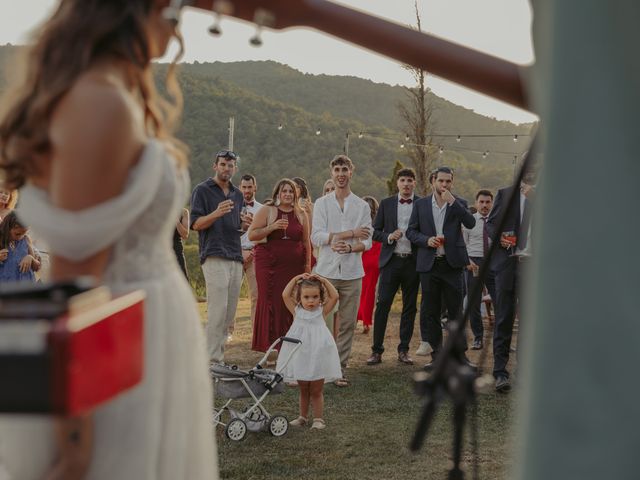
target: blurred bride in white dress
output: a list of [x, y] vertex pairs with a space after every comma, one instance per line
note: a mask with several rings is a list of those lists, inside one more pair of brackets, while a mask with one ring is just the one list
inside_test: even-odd
[[[44, 478], [55, 479], [217, 479], [217, 456], [209, 414], [212, 398], [204, 341], [192, 293], [174, 257], [171, 240], [173, 229], [189, 187], [185, 151], [169, 131], [169, 113], [180, 108], [159, 100], [152, 78], [151, 59], [162, 56], [171, 37], [176, 34], [173, 25], [161, 16], [169, 0], [61, 0], [57, 10], [38, 32], [28, 52], [21, 81], [4, 100], [0, 121], [0, 163], [7, 187], [22, 187], [18, 215], [49, 245], [52, 259], [51, 278], [57, 280], [92, 274], [116, 293], [145, 289], [145, 370], [143, 383], [84, 417], [53, 420], [43, 417], [0, 416], [0, 476], [18, 479]], [[168, 92], [175, 92], [171, 72], [167, 80]]]

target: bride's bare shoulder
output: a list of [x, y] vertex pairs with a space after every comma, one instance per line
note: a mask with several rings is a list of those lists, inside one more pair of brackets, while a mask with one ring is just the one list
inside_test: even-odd
[[142, 126], [139, 110], [130, 93], [107, 75], [89, 72], [80, 77], [58, 103], [51, 118], [49, 137], [53, 147], [68, 146], [76, 146], [80, 148], [86, 148], [92, 145], [98, 150], [104, 150], [105, 146], [116, 144], [121, 145], [137, 144], [141, 136]]
[[121, 192], [131, 168], [138, 159], [146, 141], [142, 121], [138, 118], [136, 102], [127, 90], [107, 76], [88, 73], [79, 78], [56, 106], [49, 127], [50, 152], [49, 157], [49, 178], [44, 182], [50, 184], [50, 192], [59, 205], [71, 209], [85, 208], [115, 196]]

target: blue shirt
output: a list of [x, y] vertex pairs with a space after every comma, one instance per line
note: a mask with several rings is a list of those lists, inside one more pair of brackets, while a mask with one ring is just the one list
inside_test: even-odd
[[241, 226], [240, 214], [243, 203], [243, 194], [229, 182], [229, 194], [225, 195], [223, 191], [213, 179], [209, 178], [195, 187], [192, 194], [191, 203], [191, 228], [198, 218], [208, 215], [217, 209], [219, 203], [230, 199], [235, 203], [232, 211], [219, 218], [208, 228], [198, 232], [199, 242], [199, 250], [200, 264], [204, 263], [207, 257], [218, 257], [236, 261], [243, 262], [240, 238], [242, 234], [239, 230]]
[[6, 283], [24, 281], [28, 281], [35, 282], [35, 275], [31, 268], [26, 272], [21, 272], [19, 266], [20, 263], [25, 256], [29, 254], [28, 246], [28, 242], [26, 238], [22, 238], [21, 240], [17, 241], [13, 247], [7, 247], [8, 252], [8, 256], [6, 260], [0, 263], [0, 283]]

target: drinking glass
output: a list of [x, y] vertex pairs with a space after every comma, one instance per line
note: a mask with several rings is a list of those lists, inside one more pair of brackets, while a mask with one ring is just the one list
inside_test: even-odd
[[289, 220], [289, 216], [288, 213], [284, 212], [283, 213], [283, 219], [287, 220], [287, 227], [284, 228], [284, 234], [282, 237], [282, 239], [288, 239], [291, 238], [287, 236], [287, 229]]
[[239, 232], [244, 233], [245, 233], [245, 230], [242, 229], [242, 217], [248, 214], [248, 210], [246, 206], [247, 205], [243, 205], [240, 215], [240, 227], [238, 230]]
[[511, 245], [508, 249], [510, 255], [514, 255], [515, 253], [515, 248], [517, 241], [517, 237], [515, 231], [506, 231], [502, 232], [502, 238]]

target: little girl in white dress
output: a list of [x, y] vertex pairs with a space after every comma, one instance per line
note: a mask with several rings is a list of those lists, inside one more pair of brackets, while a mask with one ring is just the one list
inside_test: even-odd
[[[299, 403], [300, 413], [298, 418], [289, 423], [294, 426], [303, 426], [307, 424], [307, 414], [311, 403], [314, 417], [311, 429], [325, 429], [323, 417], [324, 398], [323, 393], [324, 383], [331, 382], [342, 377], [340, 362], [336, 344], [323, 319], [334, 307], [338, 299], [338, 293], [332, 284], [325, 279], [313, 274], [304, 273], [291, 279], [282, 294], [285, 305], [294, 314], [294, 321], [286, 335], [287, 337], [299, 339], [302, 343], [284, 369], [282, 374], [287, 382], [298, 382], [300, 392]], [[285, 342], [281, 349], [278, 362], [286, 362], [292, 353], [293, 345]], [[279, 364], [276, 369], [280, 371]]]

